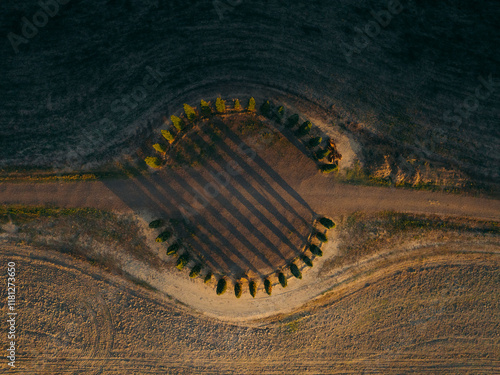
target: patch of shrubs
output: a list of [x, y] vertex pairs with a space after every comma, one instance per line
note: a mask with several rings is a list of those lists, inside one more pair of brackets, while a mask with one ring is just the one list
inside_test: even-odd
[[170, 245], [167, 250], [167, 255], [171, 256], [175, 256], [176, 255], [178, 250], [179, 250], [180, 246], [178, 243], [173, 243], [175, 244]]
[[327, 237], [324, 233], [320, 232], [316, 232], [315, 235], [318, 240], [322, 242], [326, 242], [328, 241]]
[[256, 282], [252, 280], [252, 281], [249, 282], [249, 291], [251, 296], [255, 298], [257, 290], [257, 286]]
[[222, 279], [219, 279], [216, 290], [217, 295], [222, 295], [227, 289], [227, 282], [225, 278], [220, 278]]
[[313, 264], [310, 258], [305, 255], [302, 255], [301, 258], [304, 263], [309, 267], [313, 267]]
[[172, 235], [171, 232], [167, 231], [164, 231], [158, 235], [156, 239], [156, 242], [164, 242], [168, 240]]
[[234, 290], [236, 298], [240, 298], [242, 294], [242, 284], [239, 282], [237, 282], [234, 287]]
[[285, 288], [287, 285], [287, 279], [285, 275], [283, 274], [285, 273], [280, 272], [278, 276], [278, 279], [282, 287]]
[[330, 229], [331, 229], [335, 227], [335, 223], [330, 219], [325, 217], [323, 217], [318, 220], [320, 224], [324, 226], [325, 228]]
[[184, 253], [178, 258], [176, 266], [179, 270], [182, 270], [188, 263], [190, 259], [190, 256], [188, 252]]
[[302, 275], [299, 269], [295, 263], [292, 263], [290, 266], [290, 270], [293, 276], [294, 276], [298, 279], [302, 279]]
[[264, 286], [266, 293], [270, 296], [272, 292], [272, 284], [270, 280], [269, 279], [265, 279], [264, 282]]
[[202, 265], [200, 264], [196, 264], [192, 269], [189, 275], [190, 278], [194, 278], [197, 277], [200, 273], [202, 269]]
[[149, 223], [149, 228], [157, 228], [161, 227], [164, 223], [164, 220], [162, 219], [156, 219]]
[[311, 244], [309, 248], [312, 254], [316, 255], [317, 256], [321, 257], [323, 254], [322, 250], [317, 246], [313, 244]]

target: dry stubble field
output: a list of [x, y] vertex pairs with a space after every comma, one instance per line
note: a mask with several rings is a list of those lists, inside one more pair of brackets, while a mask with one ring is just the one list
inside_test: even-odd
[[1, 252], [2, 262], [15, 261], [20, 271], [19, 298], [21, 332], [19, 342], [19, 374], [121, 374], [194, 373], [306, 373], [439, 373], [490, 374], [499, 369], [498, 300], [499, 272], [498, 246], [495, 254], [473, 254], [437, 259], [418, 259], [406, 262], [380, 276], [363, 279], [361, 284], [345, 288], [301, 312], [251, 324], [231, 324], [203, 317], [155, 295], [67, 257], [39, 251], [24, 246], [7, 247]]
[[[159, 290], [135, 279], [135, 283], [126, 280], [118, 268], [103, 268], [102, 259], [94, 259], [94, 267], [74, 256], [51, 250], [58, 239], [60, 245], [72, 238], [65, 222], [78, 222], [78, 216], [24, 220], [17, 233], [8, 233], [3, 226], [1, 261], [15, 261], [18, 272], [19, 350], [19, 374], [41, 374], [208, 373], [407, 373], [442, 373], [489, 374], [498, 370], [499, 361], [498, 310], [499, 264], [498, 228], [496, 223], [384, 213], [367, 215], [355, 214], [341, 219], [337, 256], [317, 265], [318, 269], [315, 278], [290, 284], [288, 293], [267, 297], [260, 294], [256, 300], [229, 298], [228, 310], [234, 307], [232, 320], [212, 318], [206, 314], [211, 308], [197, 310], [178, 302]], [[135, 247], [127, 248], [132, 239], [105, 230], [101, 223], [112, 218], [95, 215], [87, 218], [88, 225], [96, 228], [94, 250], [99, 243], [119, 253], [138, 251], [143, 240], [137, 237]], [[239, 307], [250, 309], [260, 306], [285, 304], [305, 296], [305, 300], [292, 311], [263, 318], [253, 317], [237, 320]], [[211, 289], [198, 294], [210, 304], [220, 303]], [[54, 238], [49, 239], [39, 230], [51, 226]], [[175, 280], [165, 268], [162, 274], [167, 284]], [[72, 247], [85, 245], [85, 238], [77, 238]], [[299, 283], [309, 283], [309, 288], [295, 288]], [[146, 254], [135, 253], [144, 260]]]

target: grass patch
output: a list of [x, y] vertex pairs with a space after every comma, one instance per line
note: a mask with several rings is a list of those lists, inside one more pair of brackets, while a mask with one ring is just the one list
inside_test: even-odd
[[406, 240], [418, 240], [425, 238], [441, 241], [443, 237], [448, 238], [452, 236], [459, 238], [463, 236], [500, 236], [500, 226], [498, 222], [452, 218], [443, 218], [433, 215], [429, 216], [406, 213], [397, 213], [392, 211], [375, 214], [355, 213], [347, 217], [339, 232], [340, 247], [338, 256], [328, 260], [324, 269], [351, 264], [371, 254], [391, 247]]
[[10, 218], [14, 224], [18, 226], [18, 233], [11, 234], [7, 237], [8, 241], [44, 248], [61, 252], [91, 263], [112, 272], [121, 273], [118, 262], [108, 253], [102, 253], [96, 249], [110, 249], [128, 254], [139, 260], [144, 261], [156, 268], [160, 266], [161, 262], [149, 249], [146, 243], [146, 238], [140, 235], [141, 232], [133, 217], [122, 215], [116, 215], [112, 213], [91, 208], [62, 208], [47, 206], [0, 205], [0, 224], [8, 223]]

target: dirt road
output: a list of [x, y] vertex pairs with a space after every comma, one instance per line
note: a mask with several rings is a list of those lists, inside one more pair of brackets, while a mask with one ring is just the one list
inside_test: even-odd
[[[460, 216], [478, 219], [500, 220], [500, 201], [483, 198], [476, 198], [442, 193], [390, 188], [357, 186], [336, 183], [322, 176], [314, 176], [302, 182], [294, 191], [316, 212], [346, 214], [356, 211], [374, 212], [388, 210], [425, 214], [448, 215]], [[159, 188], [164, 184], [159, 175], [150, 177], [126, 180], [112, 180], [101, 182], [50, 183], [44, 184], [0, 184], [0, 203], [7, 204], [13, 203], [32, 204], [52, 204], [63, 207], [91, 207], [126, 212], [151, 209], [157, 211], [158, 205], [166, 199], [160, 188], [154, 194], [146, 187], [148, 183]], [[174, 206], [165, 209], [175, 211]]]

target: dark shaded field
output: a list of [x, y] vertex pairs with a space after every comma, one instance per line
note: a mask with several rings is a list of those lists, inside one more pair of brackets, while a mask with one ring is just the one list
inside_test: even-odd
[[[30, 21], [40, 7], [36, 1], [17, 2], [10, 0], [0, 4], [0, 28], [2, 36], [0, 70], [4, 76], [0, 94], [0, 160], [3, 167], [38, 166], [65, 168], [95, 167], [122, 153], [133, 150], [162, 123], [162, 116], [179, 111], [183, 102], [197, 104], [199, 99], [221, 95], [229, 99], [236, 94], [260, 97], [286, 96], [290, 102], [300, 101], [305, 116], [325, 109], [334, 122], [353, 133], [366, 146], [362, 159], [373, 174], [388, 155], [393, 171], [391, 179], [395, 180], [399, 167], [407, 180], [413, 180], [417, 170], [425, 170], [427, 161], [436, 172], [438, 184], [467, 187], [471, 183], [497, 189], [499, 160], [498, 146], [499, 85], [491, 86], [491, 94], [475, 101], [476, 89], [490, 76], [498, 84], [500, 7], [496, 1], [404, 1], [386, 25], [360, 48], [356, 47], [358, 31], [376, 20], [370, 12], [387, 11], [388, 1], [346, 1], [337, 4], [325, 1], [242, 1], [239, 6], [225, 8], [221, 18], [211, 1], [73, 1], [61, 6], [59, 12], [15, 53], [7, 37], [9, 31], [21, 35], [21, 17], [26, 16]], [[149, 85], [144, 91], [136, 90], [146, 80]], [[349, 56], [348, 46], [359, 48]], [[488, 90], [482, 87], [479, 94], [484, 97]], [[150, 79], [151, 69], [157, 70]]]

